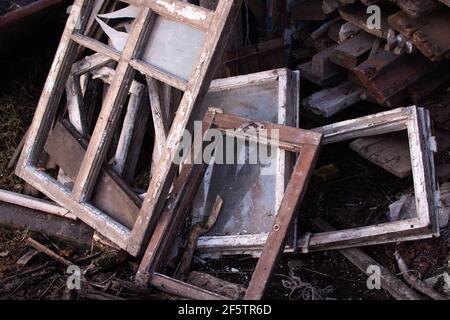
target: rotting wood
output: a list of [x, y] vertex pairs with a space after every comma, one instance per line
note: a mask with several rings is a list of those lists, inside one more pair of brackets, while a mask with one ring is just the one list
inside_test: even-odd
[[301, 72], [301, 76], [309, 81], [322, 87], [330, 87], [338, 85], [345, 81], [345, 73], [338, 71], [334, 73], [320, 77], [315, 74], [312, 69], [312, 61], [301, 64], [298, 68]]
[[203, 288], [207, 290], [216, 292], [223, 296], [227, 297], [233, 300], [241, 300], [245, 293], [245, 288], [237, 284], [226, 281], [215, 277], [209, 274], [195, 271], [191, 271], [186, 280], [188, 283], [200, 288]]
[[326, 78], [331, 76], [336, 73], [340, 72], [342, 69], [334, 63], [333, 63], [331, 58], [336, 47], [333, 46], [321, 51], [313, 56], [312, 61], [312, 68], [311, 70], [314, 75], [319, 78]]

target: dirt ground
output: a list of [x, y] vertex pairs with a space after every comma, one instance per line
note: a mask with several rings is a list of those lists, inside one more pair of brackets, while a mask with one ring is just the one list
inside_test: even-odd
[[[33, 234], [25, 230], [13, 230], [0, 227], [0, 299], [171, 299], [175, 298], [153, 290], [142, 292], [135, 288], [127, 288], [126, 284], [131, 283], [138, 262], [112, 250], [104, 251], [97, 247], [79, 248], [47, 237], [41, 234]], [[333, 165], [334, 173], [325, 181], [316, 175], [309, 187], [300, 211], [298, 221], [300, 230], [309, 230], [308, 218], [321, 217], [337, 228], [343, 228], [372, 224], [385, 221], [388, 207], [401, 193], [413, 184], [411, 178], [399, 179], [356, 155], [348, 147], [348, 142], [325, 147], [321, 152], [318, 166]], [[11, 56], [1, 58], [0, 91], [0, 188], [21, 192], [24, 184], [11, 171], [5, 169], [8, 162], [31, 120], [54, 53], [57, 36], [35, 43]], [[285, 255], [275, 270], [267, 295], [269, 299], [315, 300], [322, 299], [392, 299], [385, 290], [369, 290], [366, 284], [367, 276], [355, 267], [336, 251], [302, 255]], [[396, 248], [401, 251], [410, 268], [419, 272], [423, 279], [442, 273], [446, 269], [449, 256], [448, 241], [444, 238], [409, 243], [378, 246], [367, 248], [366, 252], [394, 274], [400, 273], [392, 253]], [[206, 271], [217, 277], [245, 285], [249, 282], [256, 261], [247, 257], [229, 257], [217, 260], [194, 259], [193, 269], [201, 271]], [[66, 282], [68, 277], [65, 266], [41, 254], [36, 255], [23, 267], [16, 262], [32, 249], [24, 241], [30, 236], [41, 242], [60, 255], [88, 271], [85, 280], [89, 289], [84, 292], [76, 294], [67, 290]], [[305, 120], [305, 126], [315, 125]]]

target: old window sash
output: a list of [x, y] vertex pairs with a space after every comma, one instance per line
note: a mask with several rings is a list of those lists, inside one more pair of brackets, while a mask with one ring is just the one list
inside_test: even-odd
[[[192, 111], [198, 106], [205, 95], [226, 42], [230, 29], [240, 7], [241, 0], [220, 0], [216, 10], [212, 11], [177, 0], [122, 1], [139, 7], [140, 11], [134, 22], [124, 50], [120, 52], [102, 43], [84, 35], [93, 4], [92, 1], [76, 0], [73, 5], [59, 46], [42, 94], [16, 171], [17, 175], [25, 180], [59, 204], [74, 213], [75, 215], [118, 246], [133, 255], [138, 255], [149, 237], [157, 220], [159, 211], [167, 193], [174, 173], [172, 160], [184, 130], [192, 120]], [[173, 128], [170, 132], [155, 174], [150, 183], [149, 190], [136, 222], [131, 230], [113, 219], [90, 204], [89, 199], [101, 168], [122, 108], [132, 82], [136, 70], [185, 92], [177, 112]], [[36, 163], [49, 132], [73, 64], [76, 58], [79, 46], [88, 48], [118, 63], [112, 83], [102, 107], [101, 112], [73, 189], [70, 190], [45, 173], [37, 170]], [[204, 40], [199, 51], [191, 76], [187, 79], [182, 79], [141, 60], [147, 37], [152, 31], [153, 23], [159, 16], [174, 22], [183, 24], [204, 32]]]
[[[224, 113], [229, 113], [244, 117], [250, 114], [256, 120], [264, 120], [276, 122], [280, 124], [298, 127], [298, 119], [300, 83], [299, 74], [285, 68], [214, 80], [211, 84], [207, 95], [203, 103], [202, 109], [212, 106], [223, 109]], [[272, 218], [264, 219], [267, 213], [261, 212], [266, 209], [256, 207], [251, 210], [259, 220], [268, 220], [257, 222], [262, 224], [258, 229], [265, 225], [265, 232], [252, 232], [246, 229], [246, 234], [241, 234], [240, 225], [236, 225], [235, 234], [228, 229], [227, 235], [221, 235], [219, 231], [212, 235], [205, 235], [199, 238], [197, 249], [202, 256], [215, 257], [222, 255], [237, 254], [250, 254], [256, 257], [260, 255], [271, 226]], [[270, 190], [274, 197], [270, 207], [270, 215], [274, 216], [281, 203], [295, 160], [290, 154], [281, 149], [274, 150], [276, 156], [271, 164], [275, 166], [278, 173], [274, 178], [274, 190]], [[164, 115], [156, 89], [150, 90], [153, 85], [149, 84], [149, 90], [155, 101], [151, 105], [155, 126], [155, 149], [164, 144], [166, 133], [165, 127], [170, 127], [171, 123]], [[194, 200], [194, 205], [208, 205], [207, 201], [202, 199], [210, 192], [208, 187], [205, 194], [201, 196], [202, 185], [206, 186], [215, 181], [218, 185], [222, 183], [218, 180], [207, 181], [206, 176]], [[289, 232], [289, 239], [286, 243], [285, 251], [290, 252], [296, 251], [297, 235], [294, 223], [293, 228]], [[221, 223], [226, 223], [225, 217], [230, 212], [226, 211], [229, 205], [226, 194], [220, 194], [225, 203], [215, 228]], [[216, 172], [222, 170], [221, 165], [209, 165], [207, 170]], [[239, 184], [231, 182], [226, 187], [239, 188]], [[201, 213], [208, 208], [204, 207], [198, 211], [193, 210], [193, 215]], [[211, 193], [207, 198], [214, 201], [215, 196]], [[257, 114], [253, 115], [252, 108], [258, 108]], [[269, 188], [259, 179], [262, 188]], [[160, 121], [160, 125], [156, 125]]]
[[[320, 133], [279, 125], [264, 121], [255, 121], [229, 114], [215, 113], [209, 110], [203, 122], [203, 130], [211, 126], [234, 138], [245, 139], [261, 144], [269, 144], [273, 147], [281, 148], [289, 152], [299, 153], [299, 156], [282, 200], [271, 230], [268, 235], [259, 260], [244, 298], [252, 300], [262, 298], [277, 258], [283, 250], [287, 232], [294, 218], [297, 206], [302, 200], [313, 168], [317, 159], [322, 137]], [[194, 299], [227, 299], [224, 297], [162, 274], [157, 271], [166, 263], [167, 252], [172, 248], [174, 238], [178, 233], [182, 222], [187, 216], [191, 200], [206, 168], [206, 164], [200, 165], [185, 165], [170, 197], [163, 212], [142, 260], [136, 277], [139, 283], [145, 285], [151, 285], [171, 293]], [[272, 130], [277, 130], [279, 134], [279, 140], [274, 143], [271, 139]], [[246, 128], [258, 128], [254, 130], [246, 130]], [[264, 132], [260, 130], [268, 130]]]
[[323, 145], [364, 137], [377, 135], [406, 130], [409, 138], [417, 213], [417, 217], [408, 219], [368, 226], [336, 231], [317, 233], [305, 235], [299, 243], [299, 247], [305, 252], [346, 248], [380, 244], [392, 242], [415, 240], [439, 236], [439, 228], [438, 219], [440, 207], [438, 186], [435, 175], [434, 164], [434, 153], [436, 149], [436, 143], [431, 134], [429, 110], [412, 106], [413, 107], [400, 108], [356, 119], [340, 122], [314, 129], [313, 130], [324, 134]]

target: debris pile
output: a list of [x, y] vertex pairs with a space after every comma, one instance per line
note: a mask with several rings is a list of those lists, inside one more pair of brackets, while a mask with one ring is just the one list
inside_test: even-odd
[[[436, 0], [420, 1], [335, 0], [269, 1], [267, 6], [258, 1], [75, 0], [32, 122], [8, 164], [24, 182], [23, 193], [0, 189], [0, 223], [47, 235], [38, 241], [26, 232], [20, 241], [32, 249], [22, 253], [17, 262], [18, 274], [0, 277], [0, 294], [11, 298], [24, 287], [45, 283], [36, 296], [53, 298], [112, 299], [156, 298], [160, 290], [173, 295], [196, 299], [262, 299], [274, 281], [281, 257], [299, 256], [305, 261], [316, 252], [336, 251], [373, 280], [367, 289], [380, 286], [394, 299], [448, 299], [448, 273], [441, 271], [448, 258], [448, 228], [450, 205], [450, 71], [449, 2]], [[332, 299], [335, 285], [322, 286], [299, 275], [292, 264], [278, 282], [288, 299]], [[251, 259], [248, 273], [231, 267], [231, 277], [221, 277], [204, 262], [230, 258], [245, 261]], [[40, 253], [76, 277], [72, 287], [51, 263], [20, 272]], [[432, 265], [414, 273], [410, 271], [425, 246], [440, 249]], [[55, 240], [96, 247], [82, 253], [67, 252]], [[384, 248], [386, 257], [373, 255], [372, 247]], [[0, 262], [10, 254], [9, 248], [0, 247]], [[357, 173], [361, 163], [372, 166], [366, 172]], [[100, 271], [109, 269], [121, 266], [106, 277]], [[425, 282], [420, 275], [433, 273]]]

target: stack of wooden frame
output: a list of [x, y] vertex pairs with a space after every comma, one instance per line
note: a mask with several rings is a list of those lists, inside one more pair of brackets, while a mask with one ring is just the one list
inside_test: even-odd
[[[396, 109], [308, 130], [299, 128], [300, 108], [300, 72], [323, 86], [345, 68], [355, 73], [354, 79], [378, 92], [370, 98], [388, 101], [388, 90], [382, 90], [370, 73], [374, 65], [384, 67], [391, 66], [390, 53], [378, 53], [366, 61], [362, 59], [372, 48], [375, 35], [362, 32], [343, 43], [324, 50], [297, 71], [281, 69], [213, 80], [226, 48], [228, 37], [241, 7], [241, 0], [219, 0], [214, 10], [177, 0], [137, 0], [103, 1], [75, 0], [32, 123], [26, 135], [16, 169], [17, 175], [54, 202], [0, 190], [0, 200], [27, 208], [24, 214], [30, 222], [34, 211], [51, 213], [53, 218], [37, 224], [35, 229], [45, 231], [45, 223], [61, 237], [89, 239], [96, 232], [118, 248], [141, 260], [135, 280], [142, 286], [153, 286], [177, 295], [198, 299], [262, 299], [277, 260], [282, 252], [304, 252], [347, 248], [428, 238], [439, 235], [440, 200], [434, 165], [435, 140], [431, 134], [430, 111], [416, 106]], [[298, 209], [307, 189], [321, 146], [353, 139], [352, 148], [363, 148], [361, 139], [378, 139], [381, 135], [404, 131], [409, 141], [407, 161], [414, 180], [416, 216], [402, 220], [344, 230], [298, 234]], [[237, 295], [229, 296], [190, 283], [187, 279], [194, 249], [208, 257], [236, 254], [249, 254], [259, 258], [248, 286]], [[270, 164], [222, 166], [204, 161], [187, 161], [177, 164], [185, 133], [197, 134], [203, 148], [192, 147], [187, 159], [192, 160], [202, 156], [210, 129], [232, 140], [245, 141], [238, 153], [246, 155], [252, 152], [245, 143], [251, 142], [269, 147], [272, 156]], [[309, 109], [337, 94], [346, 96], [329, 109], [315, 108], [328, 117], [347, 107], [350, 101], [359, 101], [365, 92], [359, 84], [346, 82], [323, 94], [307, 98], [302, 105]], [[201, 235], [194, 233], [179, 264], [184, 263], [182, 271], [169, 268], [169, 261], [186, 222], [200, 223]], [[240, 69], [240, 64], [260, 53], [251, 51], [249, 55], [225, 56], [224, 63], [229, 76]], [[149, 176], [143, 187], [133, 185], [139, 166], [145, 166]], [[309, 0], [300, 4], [312, 12], [318, 6]], [[264, 177], [263, 166], [274, 167], [274, 174]], [[354, 13], [351, 7], [342, 10], [341, 15], [353, 17]], [[408, 63], [422, 60], [413, 55], [406, 58]], [[201, 121], [201, 132], [195, 132], [195, 121]], [[293, 18], [299, 19], [304, 11], [296, 10]], [[119, 17], [114, 29], [107, 24]], [[327, 14], [319, 14], [315, 19], [326, 20]], [[359, 48], [350, 59], [347, 52]], [[0, 214], [0, 222], [11, 218]], [[427, 68], [429, 61], [415, 67]], [[284, 50], [283, 42], [276, 51]], [[71, 225], [63, 225], [68, 218]]]

